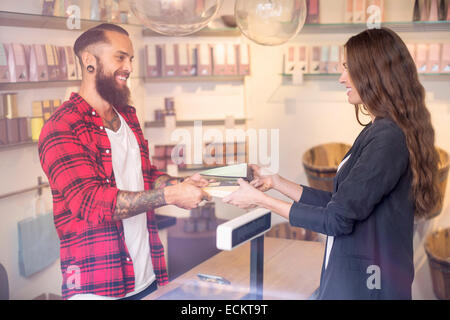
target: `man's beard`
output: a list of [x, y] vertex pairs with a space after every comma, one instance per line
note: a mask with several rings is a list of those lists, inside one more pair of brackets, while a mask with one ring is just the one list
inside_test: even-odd
[[126, 85], [121, 87], [116, 83], [116, 76], [121, 72], [116, 72], [111, 76], [105, 75], [101, 62], [97, 58], [97, 62], [96, 87], [97, 91], [102, 98], [113, 106], [117, 108], [123, 107], [129, 105], [130, 99], [130, 90]]

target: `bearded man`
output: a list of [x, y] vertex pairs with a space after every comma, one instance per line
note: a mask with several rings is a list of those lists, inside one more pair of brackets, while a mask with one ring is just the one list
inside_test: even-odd
[[172, 177], [158, 171], [150, 163], [148, 146], [140, 127], [135, 108], [129, 105], [130, 95], [127, 80], [132, 72], [134, 50], [127, 30], [112, 24], [102, 24], [84, 32], [75, 42], [74, 49], [82, 68], [82, 82], [78, 93], [72, 93], [69, 100], [63, 103], [46, 123], [41, 133], [39, 141], [39, 154], [42, 167], [48, 178], [53, 197], [54, 220], [61, 244], [62, 295], [64, 299], [140, 299], [168, 282], [164, 253], [155, 222], [154, 209], [171, 204], [187, 209], [195, 208], [201, 201], [211, 197], [201, 189], [209, 183], [197, 174], [184, 180]]

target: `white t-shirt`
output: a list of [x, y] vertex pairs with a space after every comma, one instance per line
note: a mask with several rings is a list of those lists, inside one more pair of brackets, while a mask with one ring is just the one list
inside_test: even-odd
[[[325, 263], [325, 270], [327, 267], [329, 258], [333, 244], [334, 240], [334, 236], [327, 236], [326, 256]], [[341, 168], [348, 160], [350, 158], [351, 154], [349, 154], [346, 158], [342, 160], [342, 161], [339, 165], [337, 171], [338, 172]]]
[[[128, 191], [144, 191], [144, 182], [142, 172], [140, 150], [135, 136], [121, 115], [118, 113], [121, 123], [120, 127], [117, 132], [105, 128], [111, 145], [112, 165], [117, 187], [118, 189]], [[126, 297], [137, 294], [148, 287], [155, 280], [155, 276], [150, 255], [149, 236], [147, 226], [147, 217], [145, 212], [123, 220], [122, 220], [126, 245], [133, 263], [135, 278], [135, 290], [127, 294]], [[96, 299], [115, 300], [118, 298], [101, 296], [92, 294], [79, 294], [71, 297], [70, 300], [81, 299], [87, 300]]]

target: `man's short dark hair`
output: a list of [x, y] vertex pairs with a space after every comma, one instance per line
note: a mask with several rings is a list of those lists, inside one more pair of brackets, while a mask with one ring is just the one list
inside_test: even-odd
[[74, 51], [79, 60], [82, 66], [81, 52], [87, 47], [93, 44], [102, 42], [105, 43], [110, 43], [104, 31], [112, 31], [120, 33], [129, 36], [128, 32], [120, 26], [114, 24], [104, 23], [89, 29], [79, 36], [75, 42], [74, 47]]

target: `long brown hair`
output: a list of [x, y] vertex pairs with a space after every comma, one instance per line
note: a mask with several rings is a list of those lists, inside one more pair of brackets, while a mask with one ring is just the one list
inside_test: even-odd
[[[434, 146], [435, 140], [435, 134], [431, 122], [431, 116], [425, 104], [425, 91], [419, 80], [416, 66], [405, 44], [397, 34], [391, 30], [386, 28], [366, 30], [350, 38], [345, 45], [348, 71], [353, 82], [367, 110], [376, 117], [388, 118], [394, 121], [404, 133], [409, 154], [409, 158], [412, 175], [411, 195], [415, 205], [415, 217], [423, 217], [429, 214], [441, 200], [439, 189], [438, 166], [439, 156]], [[359, 124], [359, 106], [354, 106]]]

